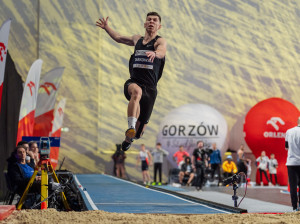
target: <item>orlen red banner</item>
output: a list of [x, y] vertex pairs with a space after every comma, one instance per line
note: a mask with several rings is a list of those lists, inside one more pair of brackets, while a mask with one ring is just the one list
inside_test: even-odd
[[278, 184], [283, 185], [287, 185], [288, 183], [287, 169], [285, 165], [287, 156], [287, 152], [285, 149], [285, 134], [288, 129], [293, 127], [297, 125], [297, 120], [300, 114], [299, 110], [291, 103], [283, 99], [279, 98], [270, 98], [260, 102], [253, 107], [247, 114], [245, 118], [244, 131], [245, 136], [245, 140], [249, 147], [257, 159], [260, 156], [262, 151], [266, 151], [266, 155], [270, 158], [270, 154], [274, 153], [279, 165], [277, 170]]

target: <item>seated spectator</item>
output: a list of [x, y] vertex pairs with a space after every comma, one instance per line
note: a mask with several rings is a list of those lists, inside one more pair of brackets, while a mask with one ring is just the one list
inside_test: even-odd
[[184, 155], [183, 156], [183, 160], [179, 162], [178, 167], [179, 170], [181, 170], [181, 166], [185, 163], [185, 158], [188, 156]]
[[222, 166], [224, 174], [224, 178], [227, 178], [233, 175], [233, 174], [237, 173], [238, 170], [237, 169], [236, 165], [232, 160], [232, 156], [230, 155], [228, 155], [226, 159], [223, 163]]
[[33, 160], [34, 158], [35, 165], [37, 165], [40, 159], [39, 158], [39, 151], [38, 144], [36, 142], [32, 141], [28, 143], [29, 145], [29, 153], [28, 151], [29, 155], [31, 151], [32, 152]]
[[30, 159], [33, 158], [34, 158], [34, 154], [29, 150], [29, 143], [26, 141], [19, 141], [17, 145], [18, 146], [23, 146], [25, 148], [26, 152], [26, 162], [29, 163], [30, 163]]
[[[8, 175], [12, 182], [12, 185], [16, 186], [16, 193], [22, 196], [23, 193], [29, 181], [33, 174], [34, 170], [34, 166], [35, 166], [33, 158], [30, 158], [30, 162], [28, 164], [26, 161], [26, 149], [21, 145], [20, 145], [16, 147], [15, 152], [13, 156], [16, 160], [15, 162], [9, 165], [8, 174]], [[40, 191], [40, 184], [36, 184], [34, 183], [31, 187], [31, 191], [38, 192]], [[36, 176], [36, 180], [39, 181], [41, 180], [41, 176]], [[14, 161], [13, 157], [10, 161]]]
[[180, 144], [179, 149], [178, 151], [174, 153], [173, 158], [174, 161], [176, 161], [177, 165], [178, 166], [180, 162], [184, 160], [184, 156], [190, 157], [188, 156], [190, 156], [188, 152], [185, 151], [183, 146], [181, 145]]
[[180, 184], [182, 184], [184, 177], [188, 177], [189, 178], [187, 182], [187, 186], [191, 186], [190, 185], [194, 177], [193, 169], [192, 166], [191, 159], [190, 157], [186, 157], [185, 160], [186, 161], [182, 164], [180, 173], [179, 174], [179, 180]]

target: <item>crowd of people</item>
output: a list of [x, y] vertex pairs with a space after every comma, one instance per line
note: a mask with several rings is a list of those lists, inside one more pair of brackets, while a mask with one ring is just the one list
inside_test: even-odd
[[[178, 151], [175, 152], [172, 157], [177, 166], [174, 168], [178, 170], [178, 180], [179, 184], [189, 186], [195, 186], [199, 191], [203, 187], [206, 181], [215, 181], [217, 186], [221, 186], [224, 179], [228, 178], [238, 173], [243, 173], [245, 178], [249, 179], [251, 172], [251, 160], [245, 157], [244, 147], [243, 143], [236, 152], [236, 162], [234, 159], [232, 152], [226, 152], [222, 158], [221, 152], [216, 143], [212, 143], [211, 145], [205, 146], [204, 142], [200, 140], [197, 142], [196, 146], [191, 155], [186, 151], [183, 145], [180, 145]], [[169, 152], [162, 148], [161, 143], [157, 143], [155, 148], [149, 151], [144, 144], [140, 144], [140, 150], [137, 157], [136, 168], [140, 168], [142, 172], [143, 184], [162, 185], [162, 169], [164, 161], [164, 157], [168, 156]], [[277, 178], [277, 173], [278, 163], [274, 154], [271, 154], [269, 159], [266, 155], [265, 151], [261, 151], [261, 156], [257, 158], [255, 163], [259, 172], [260, 178], [260, 185], [263, 186], [263, 182], [262, 179], [264, 174], [269, 186], [278, 185]], [[112, 157], [114, 164], [114, 173], [117, 177], [124, 178], [126, 177], [125, 168], [125, 162], [126, 156], [125, 152], [121, 150], [120, 144]], [[152, 181], [149, 172], [149, 166], [153, 166], [153, 178]]]
[[[20, 141], [14, 150], [11, 155], [7, 160], [7, 178], [10, 183], [10, 186], [14, 189], [10, 189], [17, 195], [22, 196], [26, 188], [29, 181], [33, 175], [36, 164], [38, 164], [39, 160], [39, 154], [37, 144], [36, 142], [32, 142]], [[41, 176], [37, 175], [33, 183], [30, 188], [30, 192], [39, 194], [41, 189]]]

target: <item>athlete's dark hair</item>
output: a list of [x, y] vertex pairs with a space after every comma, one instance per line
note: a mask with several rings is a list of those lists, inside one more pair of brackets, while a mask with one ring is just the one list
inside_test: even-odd
[[161, 16], [156, 12], [150, 12], [147, 14], [147, 18], [149, 16], [158, 16], [159, 18], [160, 24], [161, 22]]

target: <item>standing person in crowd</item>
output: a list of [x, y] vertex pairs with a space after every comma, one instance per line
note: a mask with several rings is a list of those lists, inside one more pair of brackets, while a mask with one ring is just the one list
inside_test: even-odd
[[191, 183], [194, 177], [193, 169], [192, 166], [191, 159], [190, 157], [186, 157], [184, 162], [181, 167], [181, 169], [179, 175], [179, 182], [182, 186], [184, 177], [188, 177], [188, 180], [186, 186], [190, 186]]
[[270, 180], [271, 184], [273, 184], [273, 177], [274, 175], [275, 185], [278, 185], [277, 180], [277, 174], [278, 162], [276, 158], [275, 159], [275, 155], [273, 152], [270, 156], [269, 164], [269, 168]]
[[266, 152], [264, 151], [262, 151], [261, 154], [261, 156], [256, 159], [257, 160], [255, 161], [259, 163], [258, 167], [260, 175], [260, 185], [263, 186], [262, 175], [263, 172], [264, 174], [266, 179], [269, 185], [271, 185], [271, 184], [267, 175], [267, 172], [266, 172], [268, 169], [269, 158], [266, 156]]
[[185, 156], [189, 157], [189, 153], [185, 151], [183, 145], [181, 145], [180, 144], [179, 149], [178, 151], [174, 153], [173, 158], [174, 162], [175, 160], [177, 164], [177, 167], [182, 160], [183, 162], [184, 156]]
[[218, 185], [220, 184], [221, 180], [220, 168], [222, 161], [221, 157], [221, 153], [219, 149], [217, 149], [216, 143], [213, 143], [212, 146], [213, 151], [212, 152], [210, 155], [210, 160], [211, 172], [212, 178], [214, 178], [215, 172], [218, 176]]
[[244, 146], [242, 143], [237, 153], [238, 157], [237, 158], [237, 164], [238, 172], [242, 172], [246, 174], [247, 174], [247, 168], [245, 156], [244, 150]]
[[222, 166], [224, 174], [224, 178], [228, 178], [228, 177], [232, 176], [238, 172], [236, 165], [233, 161], [233, 159], [231, 155], [228, 155], [226, 159], [223, 163]]
[[129, 63], [130, 79], [125, 82], [124, 87], [124, 92], [125, 96], [129, 101], [127, 109], [128, 123], [128, 128], [125, 133], [125, 139], [122, 144], [122, 150], [127, 151], [130, 147], [134, 139], [139, 139], [142, 135], [149, 121], [153, 109], [157, 94], [157, 84], [162, 75], [165, 61], [165, 57], [167, 49], [167, 43], [165, 39], [158, 35], [158, 31], [161, 27], [161, 16], [156, 12], [149, 12], [146, 17], [144, 24], [145, 31], [144, 36], [140, 35], [125, 36], [120, 34], [111, 28], [108, 24], [109, 17], [103, 18], [96, 22], [96, 26], [97, 26], [105, 30], [112, 39], [118, 43], [121, 43], [130, 46], [134, 46], [134, 53]]
[[162, 167], [164, 156], [170, 155], [168, 154], [170, 153], [162, 148], [161, 147], [161, 143], [157, 143], [156, 146], [156, 147], [151, 153], [153, 157], [154, 167], [154, 183], [153, 181], [152, 185], [156, 185], [157, 181], [156, 181], [157, 173], [158, 171], [159, 176], [159, 180], [158, 185], [161, 185], [162, 181]]
[[39, 156], [39, 150], [37, 142], [32, 141], [28, 143], [29, 147], [29, 151], [32, 152], [35, 165], [37, 165], [40, 159]]
[[114, 162], [115, 175], [120, 178], [125, 178], [125, 162], [126, 156], [125, 152], [121, 150], [121, 145], [118, 144], [115, 152], [112, 156], [112, 158]]
[[141, 144], [140, 149], [139, 155], [138, 155], [137, 159], [137, 163], [136, 167], [141, 161], [141, 166], [143, 181], [144, 184], [150, 184], [150, 175], [148, 170], [150, 165], [152, 164], [152, 158], [150, 152], [147, 150], [146, 149], [144, 144]]
[[300, 193], [297, 199], [297, 184], [300, 190], [300, 116], [298, 119], [298, 125], [295, 127], [287, 130], [285, 140], [285, 147], [288, 152], [287, 160], [286, 165], [287, 166], [290, 188], [291, 204], [292, 202], [293, 211], [299, 211], [300, 195]]
[[194, 149], [192, 157], [192, 163], [194, 171], [195, 171], [196, 175], [195, 185], [197, 190], [201, 190], [203, 185], [204, 185], [205, 173], [205, 169], [208, 168], [209, 156], [208, 152], [205, 150], [204, 146], [204, 142], [201, 140], [197, 142], [197, 148]]

